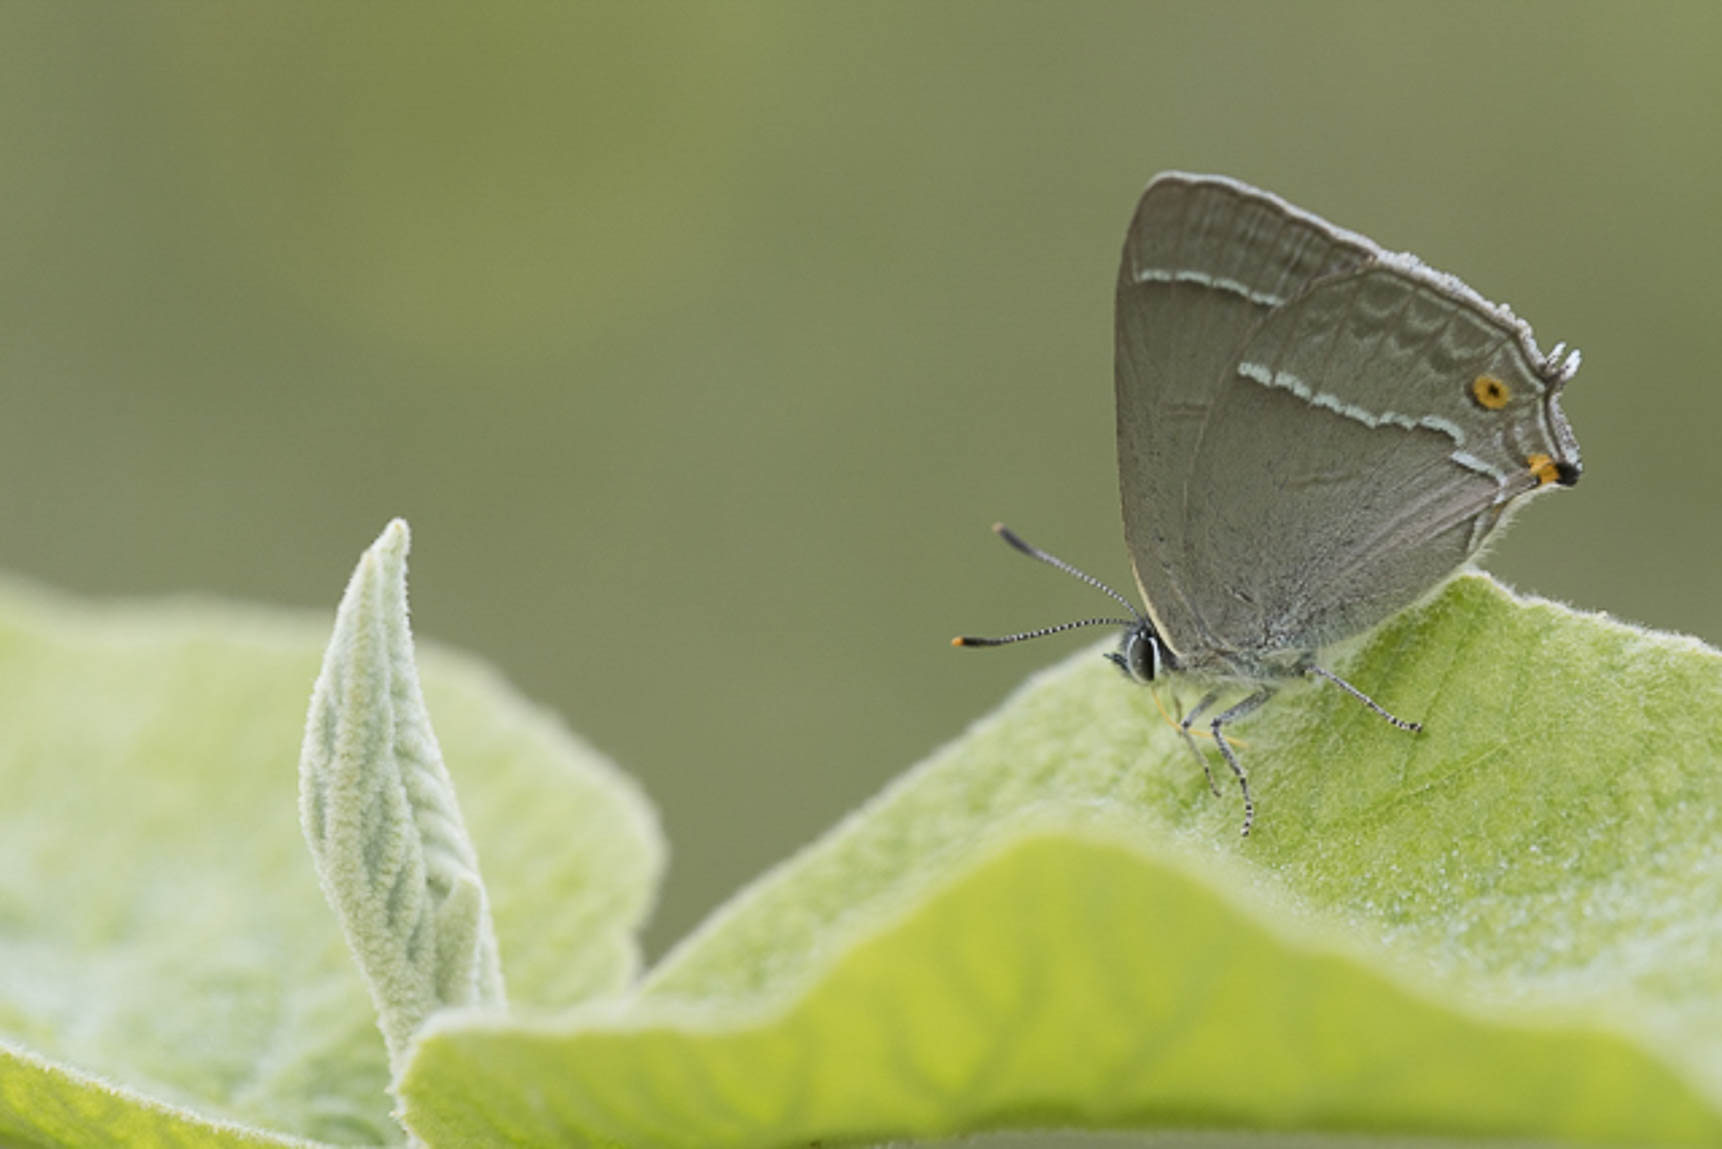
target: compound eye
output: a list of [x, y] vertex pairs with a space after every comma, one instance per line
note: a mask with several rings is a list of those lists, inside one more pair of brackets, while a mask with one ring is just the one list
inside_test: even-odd
[[1127, 655], [1131, 675], [1140, 682], [1146, 683], [1154, 681], [1160, 668], [1160, 659], [1157, 636], [1143, 629], [1136, 629], [1129, 632]]
[[1491, 375], [1480, 375], [1473, 380], [1469, 386], [1468, 391], [1473, 403], [1486, 410], [1499, 410], [1506, 406], [1511, 397], [1511, 388], [1503, 381]]

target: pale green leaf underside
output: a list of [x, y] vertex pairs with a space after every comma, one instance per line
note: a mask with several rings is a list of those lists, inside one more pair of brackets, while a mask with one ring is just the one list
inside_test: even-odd
[[[0, 1024], [0, 1143], [28, 1145], [216, 1145], [281, 1142], [294, 1136], [348, 1144], [400, 1139], [389, 1110], [387, 1062], [371, 1005], [314, 876], [296, 818], [297, 759], [308, 693], [329, 635], [329, 619], [197, 604], [106, 607], [0, 586]], [[476, 663], [434, 650], [421, 650], [424, 690], [487, 880], [509, 986], [518, 1002], [560, 1007], [620, 988], [636, 971], [635, 928], [647, 909], [662, 860], [654, 816], [627, 780]]]
[[530, 1024], [445, 1015], [421, 1044], [403, 1086], [411, 1125], [442, 1145], [498, 1138], [543, 1145], [597, 1140], [644, 1146], [765, 1146], [939, 1135], [1010, 1125], [1466, 1134], [1638, 1144], [1722, 1142], [1722, 769], [1722, 656], [1690, 640], [1653, 635], [1542, 603], [1518, 603], [1484, 577], [1463, 577], [1429, 605], [1396, 620], [1335, 667], [1396, 712], [1428, 723], [1421, 737], [1395, 731], [1331, 688], [1287, 693], [1242, 730], [1261, 810], [1254, 838], [1240, 842], [1236, 796], [1217, 801], [1145, 692], [1088, 652], [1030, 683], [1011, 702], [816, 845], [746, 891], [652, 975], [635, 1001]]

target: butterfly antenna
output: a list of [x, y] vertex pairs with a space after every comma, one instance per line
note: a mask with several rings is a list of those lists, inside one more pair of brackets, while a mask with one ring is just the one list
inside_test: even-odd
[[980, 647], [1004, 645], [1050, 635], [1078, 628], [1099, 625], [1132, 626], [1135, 620], [1112, 618], [1090, 618], [1000, 637], [959, 636], [951, 640], [951, 645], [962, 647]]
[[1011, 546], [1026, 555], [1056, 568], [1102, 591], [1123, 605], [1129, 612], [1133, 620], [1140, 621], [1143, 616], [1130, 600], [1107, 584], [1070, 564], [1027, 542], [1002, 523], [996, 523], [992, 529]]
[[1131, 627], [1142, 621], [1143, 616], [1130, 601], [1107, 584], [1027, 542], [1003, 524], [994, 524], [994, 531], [1015, 549], [1029, 556], [1054, 567], [1104, 592], [1122, 604], [1130, 613], [1131, 618], [1090, 618], [999, 637], [958, 636], [952, 640], [952, 646], [999, 646], [1055, 634], [1074, 629], [1100, 625]]

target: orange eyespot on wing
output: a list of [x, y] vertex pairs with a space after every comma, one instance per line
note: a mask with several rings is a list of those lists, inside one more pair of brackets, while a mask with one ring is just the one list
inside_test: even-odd
[[1505, 406], [1511, 397], [1511, 390], [1505, 382], [1491, 375], [1480, 375], [1473, 380], [1468, 388], [1471, 399], [1480, 407], [1487, 410], [1499, 410]]
[[1560, 468], [1548, 454], [1537, 453], [1529, 456], [1526, 461], [1532, 473], [1542, 487], [1554, 482], [1560, 481]]

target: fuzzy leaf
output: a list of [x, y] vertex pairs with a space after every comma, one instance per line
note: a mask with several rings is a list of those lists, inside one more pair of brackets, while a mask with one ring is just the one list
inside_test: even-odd
[[[107, 607], [0, 585], [0, 944], [0, 1143], [36, 1146], [358, 1144], [398, 1141], [403, 1135], [390, 1115], [389, 1066], [372, 1007], [309, 864], [295, 814], [295, 755], [304, 725], [306, 696], [330, 632], [328, 618], [190, 602]], [[517, 1003], [557, 1008], [618, 990], [637, 969], [635, 930], [647, 910], [663, 853], [653, 814], [627, 779], [474, 660], [421, 647], [424, 691], [480, 857], [511, 994]], [[464, 893], [444, 904], [447, 914], [468, 913]]]
[[325, 896], [334, 910], [369, 989], [390, 1056], [397, 1061], [417, 1027], [436, 1009], [457, 1005], [504, 1006], [505, 996], [495, 935], [478, 864], [419, 686], [406, 603], [407, 524], [397, 518], [362, 557], [347, 587], [311, 701], [300, 762], [300, 819]]
[[402, 1084], [409, 1126], [432, 1143], [782, 1146], [1040, 1127], [1301, 1131], [1308, 1134], [1432, 1134], [1646, 1145], [1722, 1142], [1722, 769], [1722, 655], [1691, 640], [1647, 633], [1549, 604], [1517, 601], [1483, 576], [1466, 576], [1338, 659], [1334, 669], [1428, 729], [1416, 737], [1391, 728], [1331, 687], [1289, 691], [1244, 728], [1260, 811], [1255, 836], [1240, 840], [1236, 794], [1216, 801], [1148, 695], [1088, 652], [1028, 684], [1004, 707], [815, 845], [742, 893], [652, 975], [639, 997], [534, 1022], [445, 1014], [428, 1026]]

